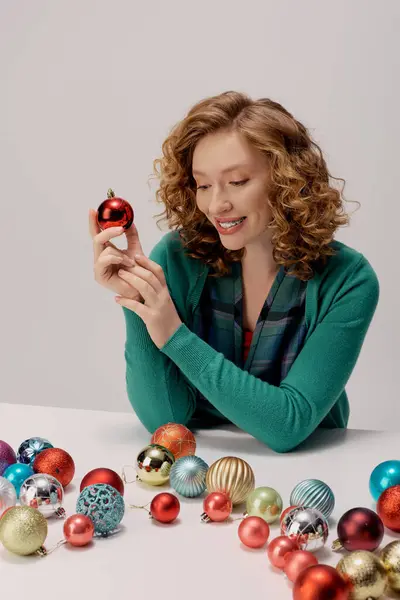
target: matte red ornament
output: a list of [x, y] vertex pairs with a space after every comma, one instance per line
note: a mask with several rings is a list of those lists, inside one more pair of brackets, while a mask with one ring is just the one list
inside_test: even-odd
[[60, 448], [49, 448], [40, 452], [36, 457], [33, 464], [33, 468], [34, 472], [50, 475], [56, 478], [64, 488], [72, 481], [75, 473], [75, 465], [73, 460], [69, 453]]
[[247, 516], [240, 524], [238, 528], [238, 534], [241, 541], [245, 546], [252, 548], [260, 548], [264, 546], [268, 539], [270, 532], [269, 524], [263, 519], [257, 516]]
[[153, 433], [150, 444], [158, 444], [170, 450], [174, 456], [176, 460], [184, 456], [194, 455], [196, 450], [196, 442], [194, 434], [184, 425], [176, 423], [168, 423], [161, 426]]
[[167, 492], [163, 492], [156, 495], [153, 499], [150, 506], [150, 513], [153, 518], [162, 523], [171, 523], [176, 519], [180, 511], [180, 503], [178, 498], [172, 494]]
[[384, 535], [384, 525], [380, 517], [373, 510], [362, 507], [357, 507], [347, 511], [340, 519], [337, 526], [338, 539], [333, 542], [332, 546], [332, 550], [336, 551], [344, 548], [349, 551], [361, 550], [374, 551], [380, 544]]
[[232, 501], [226, 493], [215, 491], [217, 492], [212, 492], [207, 495], [203, 502], [203, 509], [204, 511], [201, 516], [201, 520], [204, 522], [223, 522], [229, 517], [232, 511], [233, 507]]
[[329, 565], [321, 564], [308, 567], [301, 572], [294, 583], [293, 592], [293, 600], [348, 600], [350, 591], [348, 585], [335, 568]]
[[123, 497], [124, 493], [124, 484], [122, 479], [116, 472], [111, 469], [107, 468], [96, 468], [87, 473], [82, 480], [80, 486], [80, 493], [86, 487], [95, 484], [107, 484], [111, 486], [119, 492]]
[[391, 530], [396, 532], [400, 532], [400, 485], [396, 485], [388, 488], [382, 492], [377, 502], [377, 512], [386, 527]]
[[134, 217], [134, 212], [130, 204], [122, 198], [116, 197], [112, 189], [110, 188], [107, 194], [107, 199], [102, 202], [98, 208], [97, 213], [97, 221], [101, 229], [104, 230], [111, 227], [122, 227], [126, 230], [132, 225]]
[[312, 552], [305, 550], [297, 550], [287, 553], [284, 557], [284, 565], [283, 570], [285, 574], [291, 582], [295, 582], [300, 573], [306, 568], [310, 566], [318, 564], [318, 560], [316, 556]]
[[279, 569], [283, 569], [285, 562], [284, 563], [285, 555], [289, 553], [299, 549], [298, 543], [296, 539], [287, 537], [288, 536], [278, 536], [270, 541], [267, 549], [267, 553], [270, 563], [275, 567]]

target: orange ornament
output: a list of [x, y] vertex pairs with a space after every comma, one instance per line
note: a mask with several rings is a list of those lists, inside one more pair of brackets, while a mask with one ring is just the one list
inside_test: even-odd
[[349, 589], [348, 585], [335, 568], [331, 566], [322, 564], [312, 565], [301, 571], [295, 581], [293, 589], [293, 600], [348, 600], [349, 596]]
[[306, 550], [297, 550], [287, 553], [284, 557], [284, 566], [283, 570], [286, 575], [291, 582], [295, 582], [300, 573], [306, 568], [312, 565], [318, 564], [318, 560], [316, 556], [311, 552]]
[[64, 488], [72, 481], [75, 473], [75, 465], [71, 456], [64, 450], [60, 448], [50, 448], [42, 451], [35, 458], [33, 465], [34, 472], [50, 475], [56, 478]]
[[396, 485], [389, 487], [381, 493], [377, 502], [377, 512], [384, 525], [389, 529], [396, 532], [400, 532], [400, 485]]
[[161, 426], [152, 434], [151, 443], [163, 446], [171, 451], [175, 458], [177, 460], [183, 456], [194, 455], [196, 450], [196, 442], [195, 437], [189, 429], [183, 425], [175, 423], [168, 423]]

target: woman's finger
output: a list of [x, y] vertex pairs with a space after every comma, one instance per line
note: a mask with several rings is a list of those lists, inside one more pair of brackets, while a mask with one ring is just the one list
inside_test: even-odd
[[145, 306], [144, 303], [121, 296], [115, 296], [115, 300], [118, 304], [127, 308], [136, 313], [146, 324], [146, 318], [147, 320], [149, 308]]
[[158, 278], [152, 272], [145, 268], [135, 264], [131, 271], [135, 275], [136, 275], [151, 285], [154, 290], [158, 293], [163, 289], [163, 287]]
[[164, 286], [166, 285], [166, 281], [163, 269], [160, 265], [149, 258], [143, 254], [135, 254], [135, 258], [140, 265], [146, 269], [152, 272], [157, 278], [160, 283]]
[[124, 231], [123, 227], [111, 227], [97, 233], [93, 238], [94, 255], [95, 260], [97, 260], [104, 248], [112, 245], [110, 241], [113, 238], [122, 235]]
[[122, 269], [118, 270], [118, 275], [125, 281], [131, 285], [138, 290], [145, 301], [149, 306], [153, 306], [157, 301], [158, 296], [157, 293], [151, 285], [140, 277], [132, 273]]

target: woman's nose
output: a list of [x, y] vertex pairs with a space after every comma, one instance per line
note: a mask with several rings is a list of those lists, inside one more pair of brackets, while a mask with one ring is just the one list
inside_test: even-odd
[[223, 193], [217, 191], [213, 193], [211, 199], [209, 207], [209, 212], [213, 215], [219, 215], [226, 211], [230, 209], [231, 204]]

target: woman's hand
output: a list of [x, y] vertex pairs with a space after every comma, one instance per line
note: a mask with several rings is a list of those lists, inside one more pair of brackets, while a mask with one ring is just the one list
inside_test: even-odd
[[[127, 231], [122, 228], [114, 227], [101, 230], [97, 222], [97, 214], [94, 209], [90, 209], [89, 214], [89, 228], [90, 234], [93, 240], [94, 256], [94, 275], [96, 282], [108, 289], [116, 293], [131, 299], [139, 300], [143, 300], [138, 290], [118, 276], [118, 271], [122, 265], [129, 271], [135, 265], [134, 254], [143, 252], [136, 227], [133, 223]], [[123, 250], [119, 249], [109, 241], [113, 238], [121, 235], [125, 232], [127, 239], [127, 249]]]
[[182, 322], [178, 314], [168, 289], [162, 267], [144, 255], [134, 255], [138, 264], [129, 271], [120, 270], [119, 275], [126, 283], [139, 291], [145, 303], [139, 302], [123, 295], [116, 297], [116, 301], [121, 305], [131, 310], [139, 316], [145, 324], [148, 332], [155, 345], [160, 349], [180, 326]]

